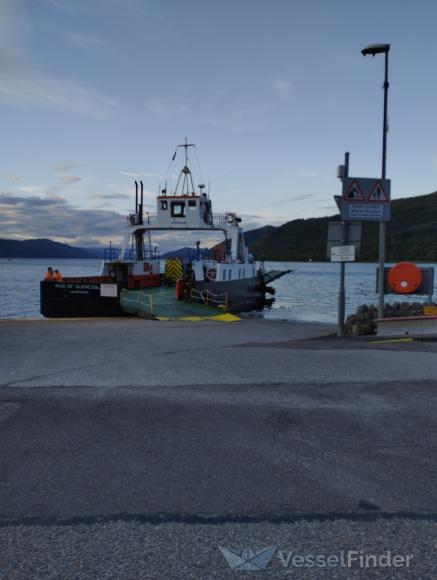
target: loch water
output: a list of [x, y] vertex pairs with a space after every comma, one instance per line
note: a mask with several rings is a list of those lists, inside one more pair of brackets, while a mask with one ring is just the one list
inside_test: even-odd
[[[292, 269], [291, 273], [272, 283], [276, 291], [275, 300], [272, 306], [261, 313], [253, 314], [270, 319], [278, 319], [335, 323], [337, 319], [337, 309], [340, 265], [336, 263], [298, 262], [266, 262], [266, 269]], [[59, 260], [35, 259], [0, 259], [0, 318], [41, 318], [39, 310], [39, 283], [49, 265], [60, 270], [63, 276], [85, 276], [96, 275], [100, 272], [101, 260], [79, 260], [63, 259]], [[346, 314], [354, 312], [359, 304], [377, 304], [376, 288], [376, 263], [351, 263], [346, 265]], [[425, 301], [428, 297], [411, 297], [387, 296], [386, 301]], [[431, 263], [426, 266], [437, 266]]]

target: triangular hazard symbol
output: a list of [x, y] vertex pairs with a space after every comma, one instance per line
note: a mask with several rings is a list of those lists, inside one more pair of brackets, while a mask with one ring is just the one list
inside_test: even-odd
[[344, 200], [349, 202], [354, 201], [363, 201], [366, 199], [365, 198], [362, 192], [358, 183], [358, 181], [354, 180], [346, 192], [344, 196]]
[[389, 200], [388, 196], [382, 185], [380, 181], [376, 181], [369, 195], [368, 200], [370, 202], [377, 202], [381, 203], [384, 202], [388, 202]]

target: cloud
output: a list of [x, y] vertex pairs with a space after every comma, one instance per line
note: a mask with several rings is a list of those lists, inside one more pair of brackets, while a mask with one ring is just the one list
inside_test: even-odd
[[314, 196], [311, 194], [296, 194], [298, 195], [293, 195], [279, 200], [274, 202], [272, 202], [268, 205], [262, 207], [268, 207], [279, 206], [288, 204], [293, 203], [297, 203], [301, 201], [309, 200], [310, 199], [314, 200]]
[[145, 105], [146, 109], [152, 113], [157, 114], [169, 114], [174, 115], [188, 112], [190, 108], [186, 102], [179, 98], [173, 97], [152, 97], [145, 100]]
[[[107, 187], [111, 190], [112, 194], [122, 195], [133, 199], [135, 190], [133, 186], [128, 188], [118, 185], [120, 184], [116, 184], [110, 183]], [[147, 189], [143, 189], [143, 194], [145, 199], [150, 198], [154, 199], [156, 196], [156, 192], [153, 192]]]
[[118, 192], [120, 193], [110, 193], [106, 194], [102, 193], [97, 193], [93, 195], [94, 198], [99, 199], [105, 200], [118, 199], [128, 199], [132, 196], [127, 195], [129, 194]]
[[38, 106], [98, 119], [106, 119], [110, 117], [117, 105], [116, 101], [100, 92], [83, 84], [78, 79], [52, 77], [44, 73], [33, 72], [24, 68], [13, 71], [0, 71], [0, 101], [9, 105], [24, 108], [31, 106]]
[[[97, 209], [82, 209], [73, 205], [62, 196], [52, 197], [33, 196], [23, 197], [8, 193], [0, 193], [0, 228], [3, 237], [16, 239], [33, 238], [49, 238], [55, 240], [77, 245], [93, 245], [104, 244], [111, 240], [115, 243], [120, 243], [126, 222], [125, 216], [117, 212], [103, 208]], [[202, 248], [222, 240], [222, 235], [209, 232], [164, 232], [153, 236], [152, 242], [159, 245], [162, 251], [189, 245], [194, 246], [197, 239], [202, 239]], [[284, 218], [268, 216], [243, 214], [244, 225], [246, 230], [259, 227], [266, 224], [277, 225], [284, 223]], [[113, 194], [95, 194], [94, 198], [104, 198]]]
[[65, 175], [60, 179], [66, 184], [71, 184], [76, 182], [81, 181], [82, 178], [78, 176]]
[[244, 94], [239, 94], [234, 90], [226, 90], [222, 88], [211, 93], [202, 94], [201, 97], [190, 97], [180, 94], [170, 97], [163, 95], [153, 95], [145, 100], [145, 107], [153, 116], [151, 120], [161, 123], [161, 118], [171, 119], [183, 115], [187, 126], [200, 125], [222, 129], [235, 134], [247, 134], [271, 131], [277, 121], [273, 120], [278, 106], [278, 97], [284, 101], [288, 100], [292, 95], [292, 82], [283, 79], [267, 80], [259, 87], [245, 90]]
[[[27, 49], [28, 39], [32, 30], [31, 23], [25, 9], [26, 3], [12, 0], [0, 0], [0, 102], [16, 107], [24, 108], [33, 107], [41, 107], [98, 119], [106, 119], [111, 116], [117, 104], [114, 99], [75, 78], [61, 77], [55, 76], [44, 70], [39, 69], [32, 60], [31, 52]], [[66, 3], [52, 0], [52, 4], [66, 7]]]
[[20, 177], [14, 173], [4, 172], [0, 172], [0, 175], [2, 175], [7, 179], [10, 181], [15, 182], [20, 180]]
[[120, 173], [125, 176], [139, 178], [145, 177], [158, 178], [162, 178], [163, 176], [159, 174], [154, 173], [134, 172], [121, 171]]
[[46, 186], [32, 185], [30, 186], [23, 186], [18, 188], [18, 191], [22, 193], [44, 193], [46, 189]]
[[56, 164], [51, 167], [51, 170], [58, 173], [64, 173], [71, 170], [71, 169], [76, 168], [81, 166], [80, 164], [71, 162], [63, 162]]
[[43, 197], [37, 196], [23, 197], [3, 192], [0, 196], [0, 228], [3, 237], [16, 238], [48, 238], [61, 241], [65, 240], [71, 243], [80, 244], [83, 239], [93, 239], [95, 243], [102, 243], [110, 239], [119, 239], [123, 234], [124, 216], [114, 211], [104, 209], [86, 210], [75, 207], [62, 197]]

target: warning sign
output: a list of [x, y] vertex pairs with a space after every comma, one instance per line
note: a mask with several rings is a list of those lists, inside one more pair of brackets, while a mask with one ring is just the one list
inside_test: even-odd
[[362, 202], [366, 203], [370, 202], [383, 203], [390, 203], [390, 180], [386, 179], [376, 178], [347, 177], [342, 179], [342, 198], [344, 202]]
[[353, 180], [349, 187], [345, 192], [343, 198], [345, 201], [352, 202], [356, 201], [361, 202], [366, 200], [357, 180]]
[[374, 202], [378, 203], [389, 202], [389, 197], [380, 181], [376, 181], [374, 185], [370, 192], [368, 199], [369, 202]]
[[390, 196], [391, 182], [387, 179], [376, 178], [344, 177], [342, 180], [342, 196], [338, 201], [342, 221], [390, 221]]

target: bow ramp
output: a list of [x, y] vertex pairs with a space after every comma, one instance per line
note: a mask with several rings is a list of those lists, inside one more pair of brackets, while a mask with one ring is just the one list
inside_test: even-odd
[[240, 320], [238, 317], [224, 311], [224, 309], [219, 308], [200, 303], [182, 300], [178, 300], [174, 288], [165, 286], [136, 290], [123, 290], [121, 296], [121, 305], [124, 312], [142, 317], [163, 320], [179, 319], [184, 320], [198, 321], [203, 320], [214, 320], [226, 322], [232, 322]]
[[264, 284], [267, 284], [293, 271], [289, 269], [287, 270], [272, 270], [263, 274], [263, 280]]

